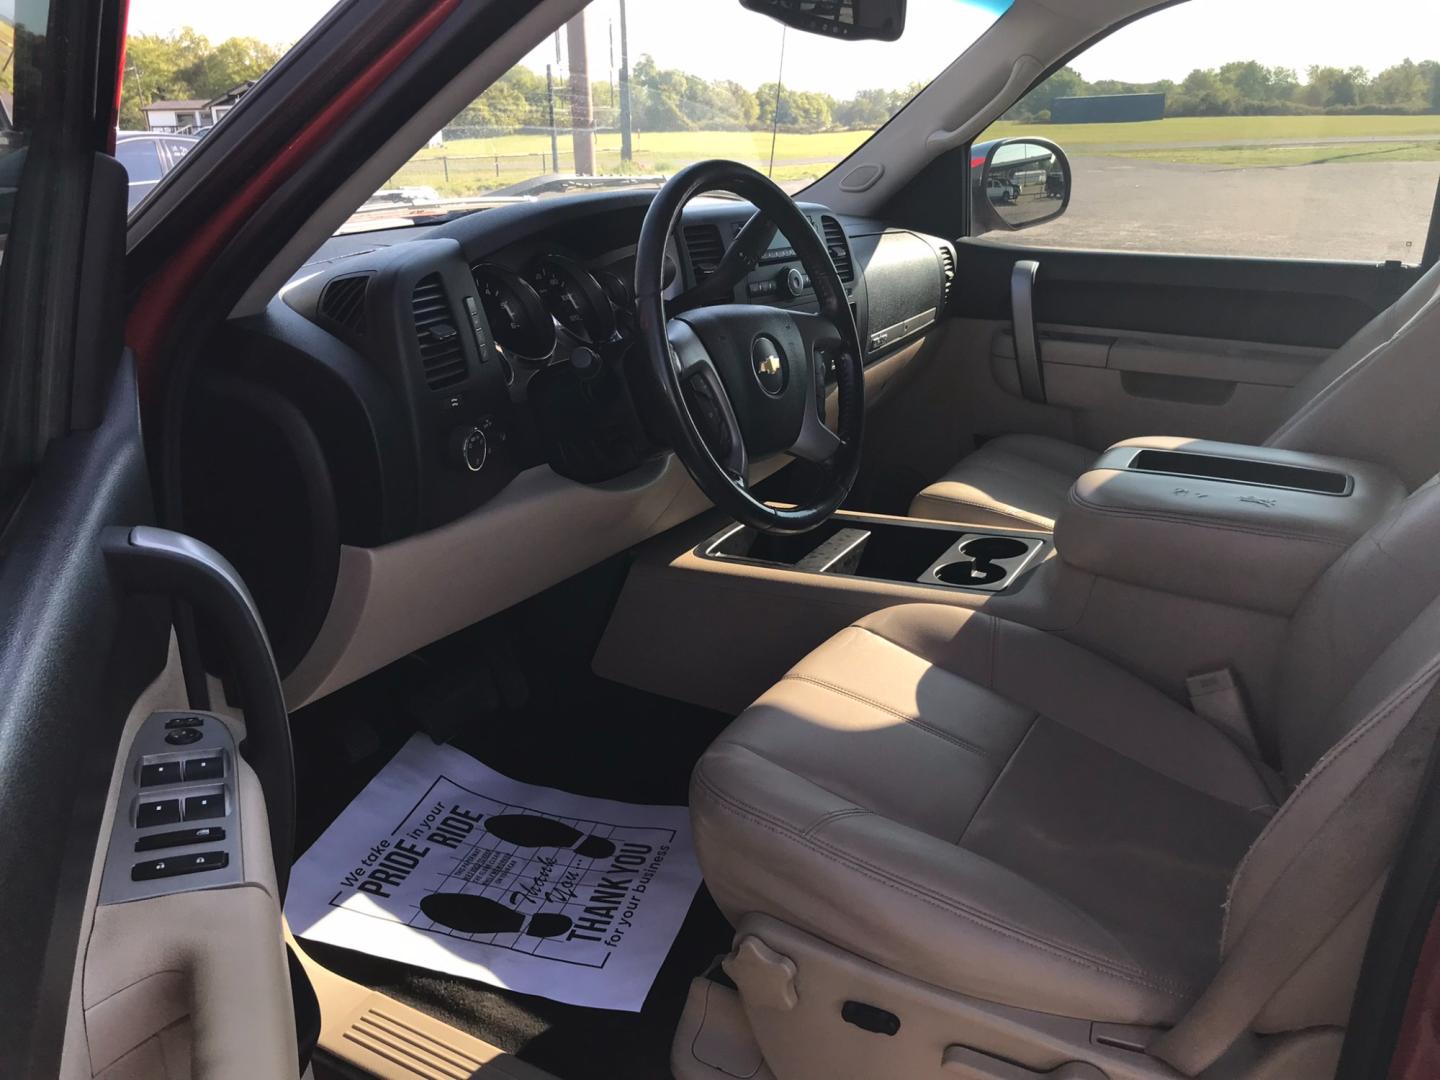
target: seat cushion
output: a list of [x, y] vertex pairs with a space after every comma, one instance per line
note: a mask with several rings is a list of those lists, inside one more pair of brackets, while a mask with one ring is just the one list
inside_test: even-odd
[[1098, 456], [1093, 450], [1052, 438], [1029, 435], [1007, 435], [994, 438], [956, 464], [945, 476], [922, 490], [911, 503], [910, 516], [951, 521], [982, 526], [1053, 528], [1074, 481], [1091, 466]]
[[979, 999], [1094, 1020], [1150, 1024], [1173, 1021], [1218, 967], [1222, 907], [1231, 873], [1274, 808], [1279, 784], [1210, 724], [1113, 665], [1050, 635], [972, 611], [937, 605], [910, 605], [883, 610], [848, 628], [806, 658], [726, 729], [694, 770], [691, 807], [699, 858], [710, 890], [732, 921], [754, 911], [774, 916], [890, 969]]

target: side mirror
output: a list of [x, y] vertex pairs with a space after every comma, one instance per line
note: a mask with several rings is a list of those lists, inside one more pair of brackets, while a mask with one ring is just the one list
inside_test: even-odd
[[1070, 164], [1063, 150], [1053, 142], [1039, 138], [1008, 138], [974, 145], [971, 155], [973, 232], [977, 234], [997, 229], [1016, 230], [1033, 227], [1054, 220], [1067, 210], [1071, 194], [1072, 176]]

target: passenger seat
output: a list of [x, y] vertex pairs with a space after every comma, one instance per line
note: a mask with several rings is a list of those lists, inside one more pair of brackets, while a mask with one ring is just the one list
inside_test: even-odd
[[[1264, 442], [1266, 446], [1346, 457], [1388, 466], [1413, 490], [1440, 468], [1440, 267], [1433, 267], [1398, 301], [1375, 318], [1289, 392], [1286, 419]], [[913, 498], [910, 516], [994, 527], [1052, 528], [1073, 482], [1092, 465], [1100, 450], [1038, 435], [1003, 435], [988, 441]]]

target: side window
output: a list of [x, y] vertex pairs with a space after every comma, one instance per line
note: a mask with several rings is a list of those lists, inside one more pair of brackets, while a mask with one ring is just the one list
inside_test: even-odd
[[125, 167], [131, 184], [159, 181], [164, 173], [157, 143], [153, 138], [123, 140], [117, 143], [115, 157]]
[[1068, 209], [1053, 220], [1012, 233], [998, 219], [1015, 220], [1020, 200], [1006, 178], [987, 173], [988, 192], [977, 182], [972, 198], [988, 198], [1000, 213], [976, 215], [991, 226], [987, 240], [1041, 247], [1418, 264], [1422, 261], [1440, 181], [1440, 5], [1433, 0], [1376, 0], [1361, 9], [1302, 0], [1191, 0], [1140, 19], [1091, 47], [1038, 86], [975, 141], [1034, 137], [1056, 143], [1069, 159], [1073, 179]]

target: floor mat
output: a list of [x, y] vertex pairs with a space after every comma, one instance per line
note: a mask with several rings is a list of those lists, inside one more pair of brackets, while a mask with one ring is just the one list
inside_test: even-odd
[[[586, 600], [571, 589], [494, 629], [446, 642], [440, 656], [427, 655], [426, 662], [447, 671], [493, 653], [497, 636], [509, 641], [525, 668], [531, 692], [521, 707], [502, 707], [459, 731], [451, 742], [510, 778], [580, 794], [640, 803], [685, 804], [692, 765], [730, 718], [717, 712], [649, 694], [595, 677], [587, 666], [599, 631], [586, 627]], [[556, 1003], [322, 944], [307, 944], [306, 950], [329, 969], [419, 1009], [568, 1080], [667, 1080], [669, 1049], [691, 980], [730, 945], [732, 930], [702, 885], [639, 1013], [618, 1013]], [[416, 683], [416, 664], [395, 665], [340, 691], [297, 714], [294, 725], [300, 796], [297, 851], [311, 844], [416, 730], [405, 704]]]
[[638, 1013], [700, 884], [685, 807], [642, 805], [571, 794], [510, 780], [464, 752], [416, 734], [293, 867], [286, 916], [295, 935], [569, 1004]]

